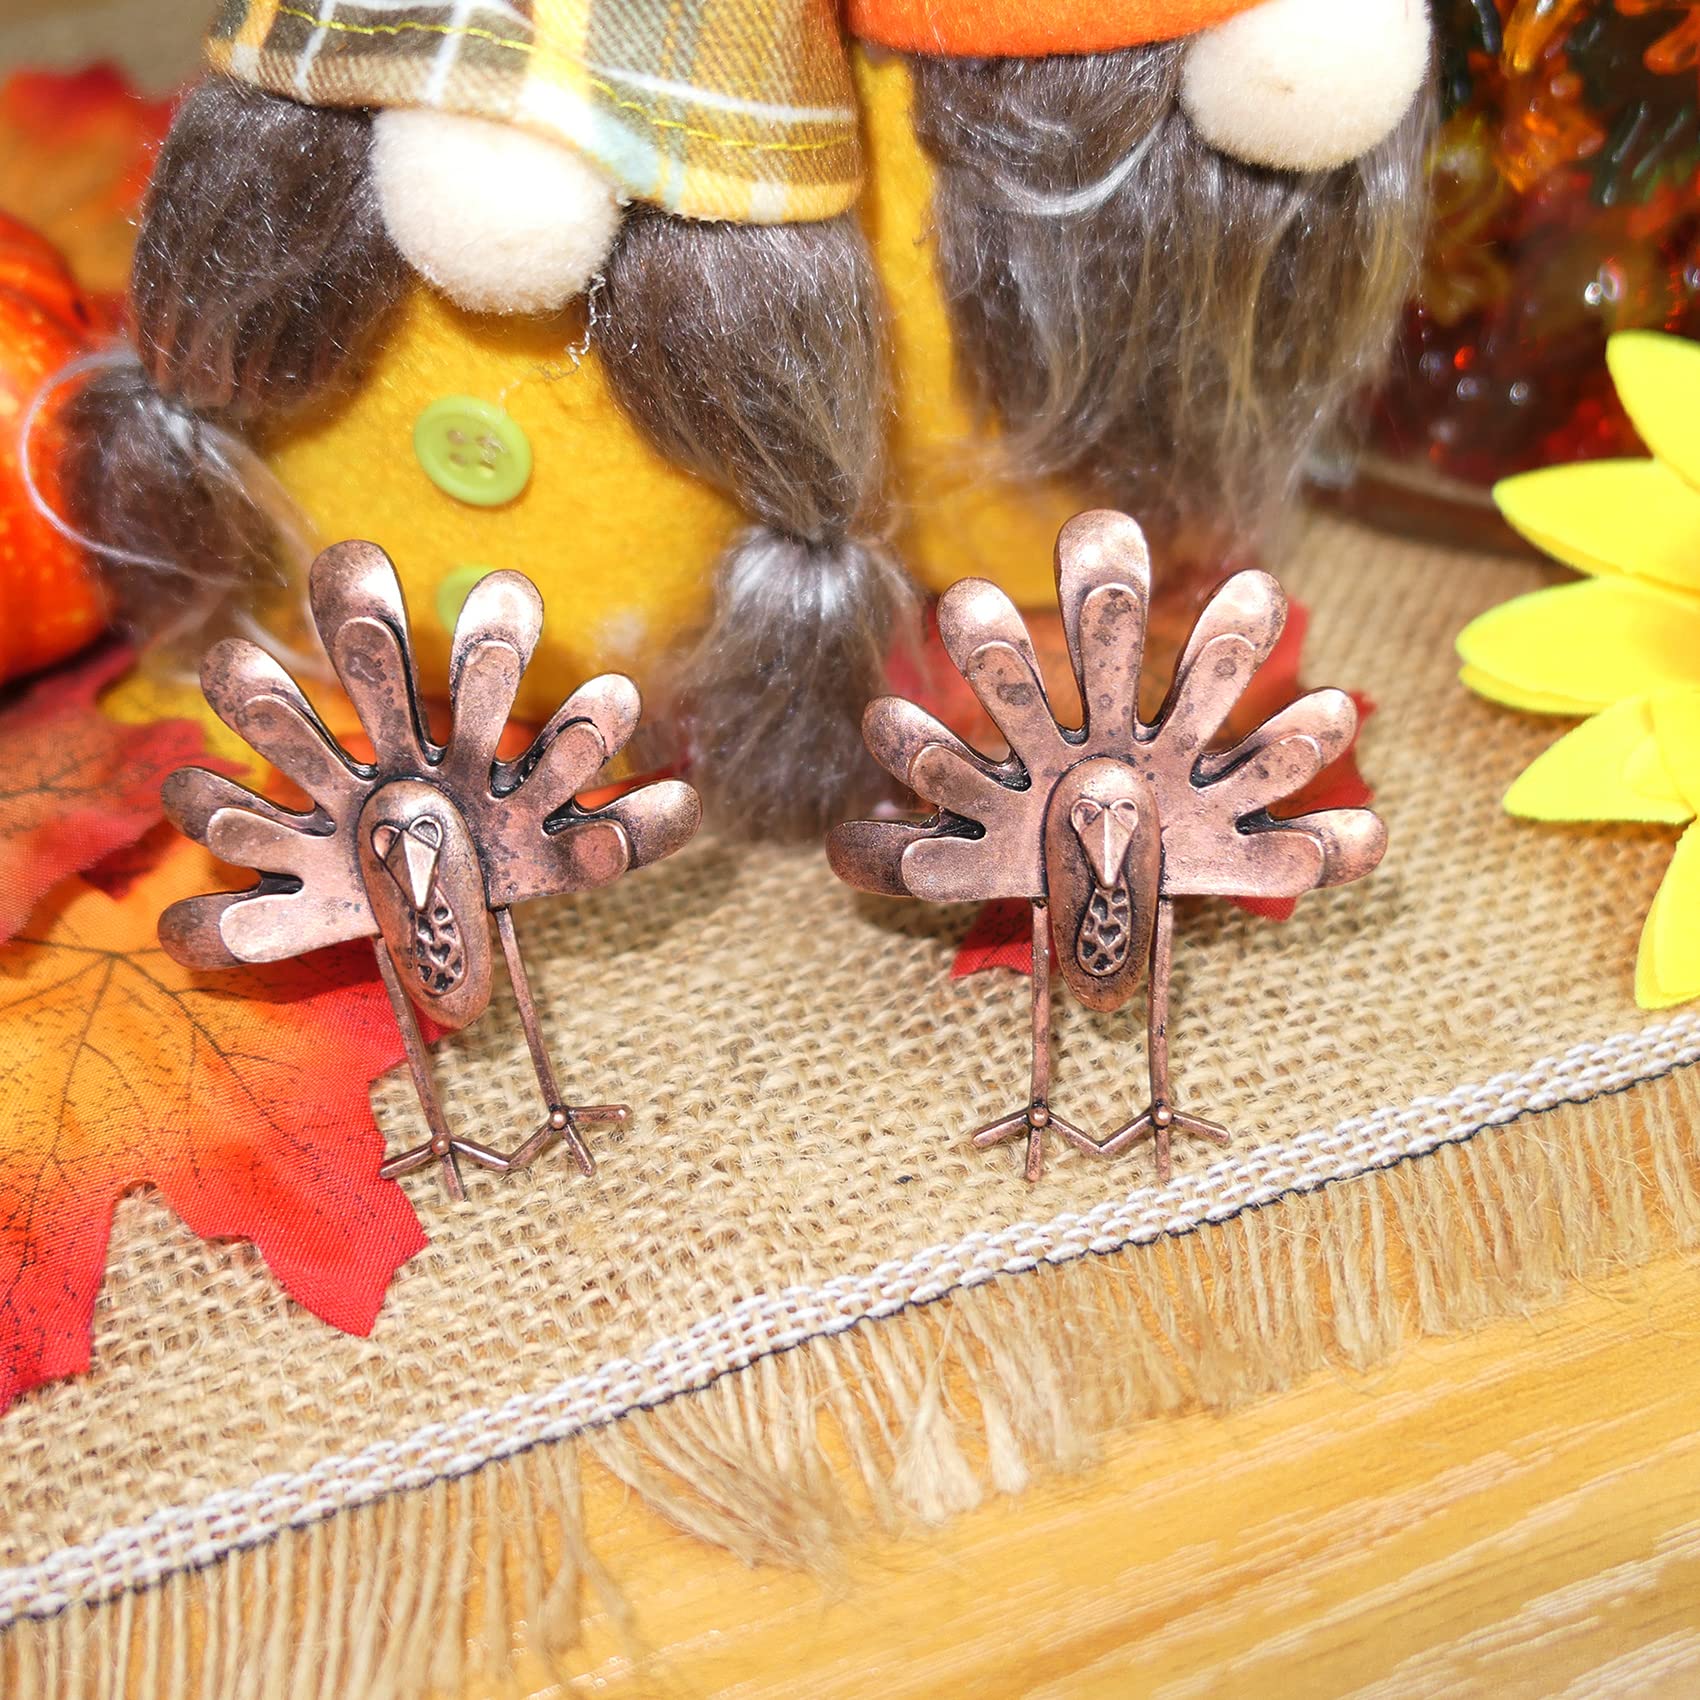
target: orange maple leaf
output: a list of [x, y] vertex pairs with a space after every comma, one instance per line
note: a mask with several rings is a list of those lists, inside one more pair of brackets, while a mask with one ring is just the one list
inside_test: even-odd
[[208, 758], [203, 728], [189, 719], [166, 719], [143, 725], [122, 725], [107, 717], [97, 705], [98, 693], [130, 664], [125, 650], [112, 648], [35, 681], [0, 711], [0, 942], [21, 928], [34, 906], [65, 878], [88, 869], [141, 838], [163, 820], [160, 783], [176, 767], [194, 762], [231, 773], [237, 770]]
[[117, 67], [103, 63], [75, 73], [19, 72], [0, 84], [0, 207], [41, 231], [66, 254], [83, 286], [102, 295], [117, 295], [126, 289], [137, 215], [159, 146], [170, 124], [172, 102], [143, 98]]
[[156, 940], [157, 916], [171, 901], [231, 882], [234, 873], [194, 845], [178, 842], [118, 900], [81, 879], [68, 882], [38, 915], [29, 935], [0, 948], [0, 1411], [22, 1390], [87, 1368], [90, 1318], [103, 1271], [114, 1205], [123, 1192], [151, 1182], [198, 1235], [250, 1240], [291, 1295], [325, 1321], [354, 1334], [369, 1332], [393, 1273], [427, 1241], [400, 1187], [378, 1177], [384, 1146], [370, 1109], [369, 1082], [401, 1058], [400, 1038], [386, 1000], [374, 994], [367, 954], [350, 947], [264, 968], [206, 975], [173, 965]]

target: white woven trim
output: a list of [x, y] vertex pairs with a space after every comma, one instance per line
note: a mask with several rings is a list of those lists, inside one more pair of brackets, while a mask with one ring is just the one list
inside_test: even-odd
[[869, 1273], [752, 1298], [642, 1352], [491, 1409], [476, 1409], [346, 1457], [331, 1457], [298, 1474], [282, 1474], [153, 1513], [145, 1520], [0, 1574], [0, 1626], [108, 1598], [400, 1490], [416, 1489], [699, 1389], [766, 1356], [1007, 1274], [1115, 1251], [1231, 1217], [1252, 1207], [1391, 1165], [1525, 1115], [1619, 1091], [1700, 1061], [1700, 1016], [1687, 1015], [1539, 1060], [1524, 1071], [1369, 1114], [1246, 1154], [1079, 1213], [969, 1236], [887, 1262]]

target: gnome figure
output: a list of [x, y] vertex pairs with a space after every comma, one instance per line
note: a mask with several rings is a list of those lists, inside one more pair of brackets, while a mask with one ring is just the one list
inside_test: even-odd
[[[584, 581], [601, 592], [578, 663], [636, 665], [682, 733], [675, 757], [693, 767], [726, 824], [747, 831], [814, 828], [864, 765], [855, 721], [914, 597], [884, 542], [885, 312], [873, 256], [853, 210], [862, 186], [862, 135], [836, 0], [310, 0], [228, 0], [208, 42], [211, 74], [187, 99], [163, 151], [144, 217], [132, 288], [138, 363], [106, 363], [77, 399], [72, 430], [74, 523], [104, 557], [137, 626], [155, 626], [175, 600], [190, 605], [173, 630], [239, 621], [255, 586], [305, 579], [295, 480], [268, 476], [295, 443], [328, 438], [351, 413], [365, 449], [357, 482], [339, 448], [307, 494], [320, 536], [372, 535], [427, 562], [458, 535], [465, 553], [441, 563], [450, 582], [513, 558], [502, 544], [547, 536], [551, 602], [569, 613]], [[656, 454], [724, 495], [742, 522], [728, 537], [724, 505], [669, 524], [672, 548], [658, 559], [638, 532]], [[595, 362], [561, 415], [543, 389]], [[401, 418], [366, 413], [372, 366]], [[416, 279], [463, 315], [435, 318], [417, 306]], [[489, 349], [517, 351], [500, 386], [488, 380]], [[717, 557], [673, 559], [706, 537]], [[588, 294], [582, 332], [562, 311]]]
[[1410, 278], [1420, 224], [1428, 18], [1421, 0], [849, 0], [578, 0], [227, 0], [209, 38], [209, 73], [179, 109], [144, 210], [130, 295], [135, 351], [100, 354], [64, 377], [64, 526], [102, 562], [112, 601], [136, 636], [169, 636], [188, 661], [223, 629], [281, 638], [319, 544], [370, 537], [402, 564], [427, 680], [446, 664], [457, 611], [481, 572], [521, 565], [544, 589], [553, 626], [534, 673], [627, 670], [656, 705], [654, 761], [687, 769], [722, 831], [811, 834], [878, 792], [859, 724], [896, 648], [919, 629], [919, 591], [990, 575], [1024, 601], [1047, 592], [1001, 576], [1083, 504], [1120, 508], [1210, 571], [1266, 542], [1310, 457], [1379, 373]]
[[908, 56], [914, 82], [913, 127], [937, 174], [932, 209], [940, 282], [957, 344], [958, 373], [1002, 432], [1011, 475], [1067, 477], [1083, 495], [1131, 513], [1164, 538], [1166, 560], [1191, 561], [1204, 589], [1232, 558], [1256, 554], [1287, 507], [1305, 465], [1380, 376], [1417, 259], [1423, 216], [1431, 28], [1427, 0], [872, 0], [849, 0], [850, 28], [864, 41]]

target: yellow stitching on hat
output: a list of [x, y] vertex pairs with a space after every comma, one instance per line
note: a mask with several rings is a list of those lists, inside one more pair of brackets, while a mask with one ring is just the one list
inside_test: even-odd
[[712, 142], [728, 148], [760, 152], [799, 153], [830, 150], [847, 145], [843, 139], [801, 143], [751, 141], [652, 116], [638, 103], [621, 98], [618, 88], [590, 74], [580, 61], [557, 50], [540, 49], [535, 43], [509, 38], [481, 27], [438, 25], [415, 22], [401, 24], [363, 26], [324, 18], [283, 4], [275, 14], [311, 24], [316, 28], [363, 36], [401, 35], [410, 32], [449, 37], [471, 37], [530, 55], [543, 62], [556, 61], [573, 67], [590, 86], [610, 97], [616, 108], [633, 112], [654, 128], [680, 131], [689, 138]]

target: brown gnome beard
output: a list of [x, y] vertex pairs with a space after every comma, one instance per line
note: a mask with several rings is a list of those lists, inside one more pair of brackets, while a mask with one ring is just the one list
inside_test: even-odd
[[888, 412], [883, 295], [871, 252], [853, 216], [778, 227], [694, 222], [639, 208], [628, 217], [606, 269], [594, 340], [616, 399], [641, 432], [668, 457], [730, 492], [754, 523], [733, 542], [719, 564], [710, 622], [679, 666], [671, 707], [685, 729], [695, 777], [723, 827], [763, 835], [818, 833], [880, 785], [860, 735], [861, 712], [883, 686], [888, 652], [916, 612], [914, 587], [885, 548], [883, 500]]
[[103, 572], [122, 622], [134, 637], [170, 640], [190, 652], [228, 625], [259, 588], [298, 576], [305, 566], [299, 516], [248, 444], [253, 437], [348, 383], [411, 275], [386, 233], [367, 167], [371, 128], [366, 114], [309, 108], [214, 77], [188, 94], [163, 148], [142, 216], [129, 296], [137, 358], [104, 361], [68, 406], [66, 485], [74, 525], [101, 549]]
[[1071, 478], [1094, 498], [1182, 536], [1206, 536], [1217, 550], [1266, 541], [1311, 455], [1381, 376], [1420, 253], [1430, 101], [1424, 97], [1392, 138], [1349, 168], [1299, 175], [1247, 165], [1217, 152], [1200, 139], [1178, 104], [1185, 43], [1168, 43], [1113, 53], [1020, 60], [913, 59], [915, 131], [938, 169], [934, 205], [940, 276], [966, 381], [1003, 429], [1008, 466], [1019, 476]]

